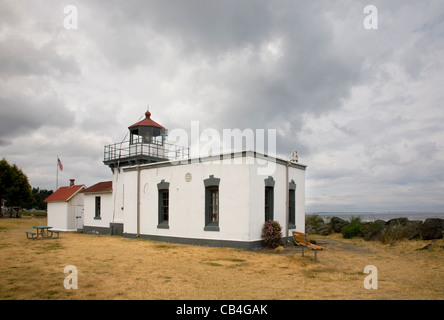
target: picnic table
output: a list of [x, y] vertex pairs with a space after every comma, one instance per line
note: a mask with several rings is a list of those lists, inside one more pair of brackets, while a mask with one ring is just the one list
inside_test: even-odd
[[33, 226], [33, 228], [35, 228], [37, 232], [37, 238], [40, 235], [42, 238], [49, 237], [49, 233], [48, 231], [53, 227], [47, 226]]
[[53, 228], [50, 226], [34, 226], [32, 227], [36, 229], [36, 232], [34, 232], [26, 231], [27, 237], [30, 239], [36, 239], [39, 237], [41, 237], [41, 239], [48, 238], [52, 238], [54, 235], [54, 233], [57, 237], [58, 239], [59, 235], [59, 231], [51, 230], [49, 230]]

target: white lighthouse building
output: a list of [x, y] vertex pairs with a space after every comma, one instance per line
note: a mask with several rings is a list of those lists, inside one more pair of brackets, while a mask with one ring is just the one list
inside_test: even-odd
[[[145, 119], [129, 126], [129, 141], [105, 146], [104, 153], [104, 163], [112, 169], [112, 181], [99, 184], [85, 190], [85, 207], [84, 232], [96, 234], [121, 234], [126, 237], [137, 237], [178, 243], [245, 248], [256, 248], [263, 245], [262, 230], [265, 221], [270, 220], [278, 221], [282, 227], [284, 237], [291, 236], [291, 230], [305, 231], [305, 165], [299, 163], [295, 154], [288, 160], [281, 159], [251, 150], [234, 151], [222, 154], [194, 157], [190, 157], [189, 148], [175, 146], [167, 143], [168, 131], [161, 125], [152, 120], [150, 112], [146, 112]], [[273, 164], [273, 170], [264, 174], [262, 168], [269, 163]]]

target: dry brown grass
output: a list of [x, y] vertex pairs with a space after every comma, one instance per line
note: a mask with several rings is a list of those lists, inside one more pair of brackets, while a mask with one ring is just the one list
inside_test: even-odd
[[[359, 239], [345, 240], [338, 234], [314, 237], [326, 250], [318, 254], [319, 263], [313, 263], [313, 252], [306, 252], [305, 257], [295, 248], [286, 247], [282, 253], [276, 253], [270, 250], [249, 251], [243, 250], [182, 245], [137, 239], [128, 239], [116, 236], [96, 236], [77, 233], [61, 233], [60, 239], [36, 240], [27, 240], [24, 231], [32, 231], [32, 226], [46, 224], [46, 218], [32, 218], [12, 219], [0, 219], [0, 299], [214, 299], [251, 299], [255, 300], [282, 299], [444, 299], [444, 240], [434, 241], [402, 241], [393, 246]], [[373, 265], [378, 268], [379, 288], [375, 290], [364, 290], [363, 281], [366, 276], [363, 272], [365, 265]], [[78, 290], [66, 290], [62, 282], [66, 276], [63, 271], [66, 265], [75, 265], [78, 270]], [[433, 243], [428, 250], [417, 250], [429, 243]]]

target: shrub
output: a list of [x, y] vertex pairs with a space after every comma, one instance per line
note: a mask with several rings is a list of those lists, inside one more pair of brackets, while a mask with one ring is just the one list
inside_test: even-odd
[[407, 238], [409, 234], [410, 230], [408, 226], [397, 223], [383, 229], [381, 234], [380, 239], [383, 244], [386, 244], [391, 243], [397, 240], [401, 240]]
[[377, 220], [370, 222], [366, 222], [362, 223], [361, 234], [364, 237], [366, 237], [373, 233], [380, 231], [384, 227], [385, 223], [385, 221], [381, 220]]
[[341, 232], [342, 232], [343, 237], [348, 239], [359, 236], [361, 233], [362, 224], [361, 219], [360, 217], [351, 217], [350, 223], [349, 223], [343, 227]]
[[264, 238], [264, 242], [266, 247], [275, 248], [279, 246], [284, 244], [284, 243], [282, 239], [282, 229], [279, 223], [276, 221], [268, 220], [270, 221], [265, 222], [264, 226], [262, 230], [262, 237]]
[[320, 227], [325, 224], [325, 223], [322, 217], [321, 218], [318, 214], [315, 214], [311, 215], [306, 215], [305, 221], [305, 225], [307, 226], [311, 226], [315, 229], [319, 228]]
[[329, 222], [330, 225], [333, 230], [337, 233], [341, 233], [342, 232], [342, 228], [350, 222], [338, 217], [332, 217]]

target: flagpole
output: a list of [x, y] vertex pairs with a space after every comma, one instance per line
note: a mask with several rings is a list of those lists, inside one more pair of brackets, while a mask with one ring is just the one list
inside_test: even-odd
[[59, 162], [59, 157], [57, 154], [57, 160], [56, 165], [57, 169], [56, 167], [57, 172], [56, 177], [56, 190], [58, 190], [58, 175], [59, 167], [58, 160]]

